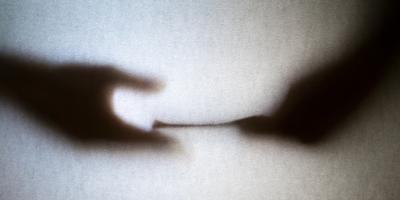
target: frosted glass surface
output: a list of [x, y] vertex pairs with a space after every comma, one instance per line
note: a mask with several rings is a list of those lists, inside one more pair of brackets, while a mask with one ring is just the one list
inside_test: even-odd
[[[33, 56], [52, 64], [79, 63], [110, 65], [125, 72], [153, 79], [162, 84], [161, 91], [149, 94], [122, 87], [116, 88], [110, 97], [111, 105], [118, 117], [133, 125], [150, 130], [153, 120], [169, 123], [190, 124], [215, 124], [259, 114], [269, 115], [277, 109], [292, 83], [330, 60], [340, 57], [342, 53], [352, 47], [361, 36], [370, 19], [368, 13], [378, 7], [369, 7], [363, 0], [211, 0], [189, 1], [122, 0], [118, 1], [71, 0], [20, 0], [16, 1], [0, 0], [0, 51]], [[188, 199], [233, 200], [283, 199], [292, 200], [349, 199], [360, 200], [369, 199], [396, 200], [400, 195], [400, 133], [400, 117], [399, 70], [393, 70], [349, 120], [346, 126], [337, 129], [327, 141], [318, 145], [306, 145], [271, 134], [254, 136], [234, 125], [160, 128], [156, 129], [174, 142], [165, 148], [150, 144], [135, 144], [104, 142], [90, 145], [66, 138], [60, 130], [56, 129], [27, 112], [18, 103], [0, 95], [0, 199], [11, 200], [30, 199], [34, 200], [141, 199], [184, 200]]]
[[[258, 0], [242, 1], [102, 1], [53, 1], [43, 2], [23, 0], [19, 1], [1, 1], [1, 49], [32, 55], [55, 62], [71, 62], [109, 64], [129, 72], [154, 78], [165, 86], [161, 92], [142, 101], [150, 101], [153, 109], [142, 112], [151, 113], [149, 117], [168, 123], [184, 123], [193, 124], [220, 123], [257, 114], [270, 114], [279, 104], [292, 80], [313, 68], [318, 63], [322, 63], [336, 57], [344, 47], [348, 48], [357, 32], [367, 19], [365, 14], [368, 10], [366, 4], [358, 1], [262, 1]], [[117, 95], [112, 98], [117, 110], [129, 110], [142, 107], [133, 91], [117, 90]], [[138, 120], [145, 124], [149, 121], [125, 112], [117, 112], [120, 116], [128, 121]]]

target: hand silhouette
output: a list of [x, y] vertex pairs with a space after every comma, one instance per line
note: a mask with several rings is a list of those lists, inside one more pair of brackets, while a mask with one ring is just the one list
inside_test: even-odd
[[381, 12], [381, 17], [376, 25], [361, 42], [339, 59], [335, 60], [319, 67], [317, 71], [292, 84], [286, 97], [275, 113], [271, 116], [256, 116], [235, 121], [241, 128], [252, 131], [254, 133], [276, 133], [282, 136], [296, 139], [308, 144], [319, 142], [326, 138], [331, 132], [343, 124], [343, 123], [361, 104], [391, 67], [394, 67], [395, 58], [398, 56], [400, 40], [400, 29], [397, 28], [400, 15], [398, 11], [400, 4], [395, 0], [382, 1], [383, 8]]
[[108, 66], [98, 66], [78, 64], [73, 64], [54, 66], [32, 60], [19, 58], [14, 56], [0, 55], [0, 93], [5, 94], [22, 105], [36, 117], [58, 129], [71, 139], [87, 142], [103, 140], [109, 141], [136, 142], [167, 142], [166, 137], [154, 132], [149, 133], [129, 125], [125, 123], [114, 115], [113, 111], [110, 107], [110, 93], [115, 86], [123, 85], [137, 89], [151, 92], [157, 90], [157, 84], [149, 80], [132, 76]]

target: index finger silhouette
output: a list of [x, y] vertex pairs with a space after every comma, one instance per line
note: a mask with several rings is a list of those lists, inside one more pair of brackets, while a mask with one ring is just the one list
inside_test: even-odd
[[316, 71], [291, 84], [289, 91], [282, 103], [271, 116], [256, 116], [238, 120], [234, 122], [248, 132], [261, 134], [275, 134], [285, 137], [294, 139], [307, 144], [316, 144], [325, 140], [337, 129], [344, 125], [347, 120], [360, 106], [363, 102], [371, 93], [378, 84], [395, 65], [399, 50], [400, 42], [398, 25], [400, 2], [395, 0], [386, 0], [380, 2], [382, 8], [378, 22], [375, 27], [368, 32], [361, 42], [341, 57], [326, 63], [322, 66], [318, 66]]
[[111, 141], [135, 143], [149, 143], [166, 144], [170, 139], [154, 131], [150, 133], [130, 125], [115, 116], [114, 112], [110, 106], [110, 96], [113, 88], [119, 85], [126, 85], [136, 89], [147, 91], [154, 91], [157, 85], [156, 83], [147, 79], [136, 77], [125, 73], [109, 66], [99, 66], [83, 64], [52, 65], [30, 59], [6, 55], [0, 55], [0, 93], [1, 93], [16, 101], [40, 121], [50, 125], [58, 129], [57, 133], [61, 133], [68, 138], [74, 141], [85, 142]]

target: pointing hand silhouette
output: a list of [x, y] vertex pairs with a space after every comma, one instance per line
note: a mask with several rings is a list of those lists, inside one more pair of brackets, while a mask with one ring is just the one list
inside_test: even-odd
[[129, 75], [109, 66], [98, 66], [79, 64], [72, 64], [55, 66], [13, 56], [0, 55], [0, 93], [5, 94], [22, 105], [36, 117], [58, 129], [70, 138], [86, 142], [104, 140], [109, 141], [136, 142], [166, 142], [167, 138], [155, 132], [150, 133], [127, 124], [113, 114], [114, 113], [110, 106], [110, 95], [114, 87], [122, 85], [150, 92], [157, 90], [157, 84], [152, 81]]
[[235, 123], [248, 132], [263, 134], [267, 134], [271, 133], [298, 140], [304, 143], [313, 144], [323, 141], [335, 130], [344, 125], [347, 119], [358, 109], [379, 83], [396, 64], [400, 45], [400, 29], [397, 28], [400, 15], [398, 11], [400, 7], [399, 1], [391, 0], [381, 2], [382, 6], [381, 16], [377, 17], [377, 22], [358, 44], [348, 50], [339, 58], [325, 63], [321, 66], [315, 67], [319, 69], [296, 81], [291, 85], [287, 95], [277, 110], [271, 116], [255, 116], [244, 119], [238, 120]]

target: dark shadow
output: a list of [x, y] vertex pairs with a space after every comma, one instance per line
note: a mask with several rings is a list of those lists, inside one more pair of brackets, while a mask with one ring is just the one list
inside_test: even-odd
[[0, 94], [10, 98], [21, 105], [35, 117], [57, 129], [55, 132], [61, 134], [74, 142], [89, 143], [107, 142], [140, 143], [148, 143], [160, 145], [165, 145], [169, 141], [166, 137], [154, 132], [150, 133], [141, 130], [125, 123], [115, 116], [110, 104], [110, 93], [115, 86], [120, 85], [129, 86], [136, 89], [152, 92], [157, 89], [158, 85], [149, 80], [128, 75], [114, 68], [107, 66], [95, 66], [79, 64], [70, 64], [59, 66], [52, 66], [49, 64], [32, 59], [2, 54], [0, 57]]
[[273, 134], [298, 140], [307, 144], [315, 144], [323, 141], [331, 135], [333, 131], [342, 126], [360, 106], [365, 99], [393, 65], [394, 58], [398, 55], [398, 47], [400, 36], [398, 28], [400, 21], [399, 2], [394, 0], [382, 1], [383, 11], [379, 14], [383, 17], [371, 24], [377, 23], [374, 29], [369, 32], [358, 46], [342, 57], [323, 66], [316, 67], [318, 70], [293, 84], [283, 102], [276, 112], [271, 117], [261, 116], [252, 117], [236, 121], [242, 129], [246, 130], [246, 133]]

